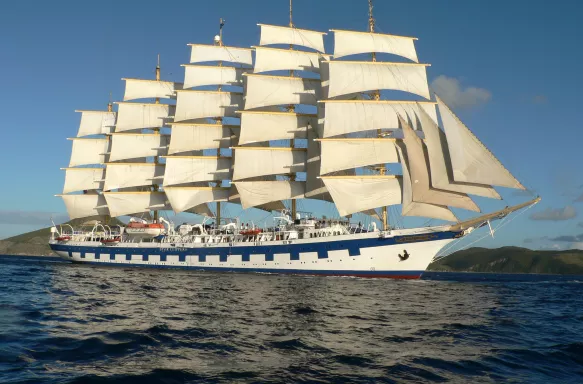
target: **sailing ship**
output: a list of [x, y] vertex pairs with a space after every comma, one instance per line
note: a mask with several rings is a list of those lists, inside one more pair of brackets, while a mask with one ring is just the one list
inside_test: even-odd
[[[297, 28], [292, 21], [292, 0], [288, 26], [260, 24], [260, 44], [249, 48], [224, 45], [222, 20], [213, 44], [190, 44], [190, 63], [185, 64], [184, 84], [161, 80], [159, 60], [154, 80], [125, 78], [125, 94], [115, 113], [111, 100], [106, 111], [82, 111], [80, 127], [73, 147], [62, 196], [71, 219], [87, 220], [88, 227], [52, 226], [49, 245], [56, 254], [71, 262], [124, 266], [183, 268], [210, 271], [285, 273], [371, 277], [419, 278], [440, 250], [483, 226], [537, 203], [540, 198], [460, 222], [451, 208], [481, 212], [469, 195], [502, 199], [495, 187], [526, 189], [477, 138], [439, 97], [430, 94], [425, 65], [418, 60], [414, 38], [375, 32], [372, 1], [369, 0], [368, 31], [331, 30], [334, 37], [334, 55], [325, 54], [323, 32]], [[222, 206], [236, 204], [244, 210], [258, 209], [274, 213], [272, 225], [262, 227], [224, 216]], [[440, 220], [443, 224], [404, 229], [389, 223], [389, 208], [401, 207], [401, 215]], [[305, 198], [334, 204], [339, 216], [333, 220], [297, 210], [297, 202]], [[203, 218], [202, 222], [176, 225], [160, 215], [160, 211], [189, 212]], [[128, 225], [110, 226], [111, 217], [131, 216]], [[352, 215], [370, 215], [370, 225], [351, 222]], [[390, 62], [377, 60], [380, 53], [400, 58]], [[387, 164], [401, 164], [401, 172], [390, 172]]]

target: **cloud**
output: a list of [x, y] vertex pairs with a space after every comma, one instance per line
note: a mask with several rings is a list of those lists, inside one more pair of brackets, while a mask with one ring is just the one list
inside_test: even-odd
[[545, 104], [548, 102], [548, 98], [544, 95], [539, 94], [532, 97], [531, 101], [535, 104]]
[[61, 223], [68, 220], [67, 214], [38, 211], [9, 211], [5, 210], [0, 212], [0, 224], [25, 225], [43, 225], [47, 227], [51, 225], [50, 217], [57, 223]]
[[471, 107], [487, 103], [492, 97], [491, 92], [483, 88], [471, 87], [462, 87], [460, 80], [442, 75], [440, 75], [431, 82], [431, 87], [446, 104], [453, 108], [471, 108]]
[[541, 245], [539, 249], [546, 250], [559, 250], [563, 249], [563, 245], [556, 243], [552, 244], [549, 244]]
[[575, 203], [582, 202], [583, 202], [583, 194], [581, 195], [574, 200]]
[[577, 213], [574, 207], [569, 205], [562, 208], [558, 208], [554, 209], [552, 208], [548, 208], [542, 211], [533, 213], [529, 216], [531, 220], [552, 221], [559, 221], [568, 220], [576, 217]]
[[570, 244], [570, 249], [574, 249], [583, 250], [583, 242], [575, 242]]
[[583, 242], [583, 234], [578, 234], [580, 235], [564, 235], [549, 239], [552, 241], [557, 242]]
[[540, 236], [542, 237], [532, 238], [525, 238], [523, 241], [523, 243], [528, 244], [536, 243], [537, 242], [548, 241], [550, 237], [546, 236]]

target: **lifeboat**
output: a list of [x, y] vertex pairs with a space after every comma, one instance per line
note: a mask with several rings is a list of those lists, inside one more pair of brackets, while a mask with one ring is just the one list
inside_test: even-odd
[[120, 236], [116, 236], [116, 237], [104, 239], [101, 240], [101, 243], [105, 245], [115, 245], [119, 243], [121, 241], [121, 237]]
[[72, 239], [70, 238], [72, 237], [65, 235], [61, 235], [63, 236], [59, 236], [55, 238], [58, 241], [62, 242], [66, 242]]
[[125, 233], [129, 235], [141, 237], [152, 238], [156, 237], [164, 233], [165, 229], [163, 223], [151, 223], [129, 222], [125, 229]]
[[261, 233], [262, 231], [262, 230], [258, 228], [253, 228], [255, 229], [248, 229], [240, 231], [240, 234], [245, 235], [257, 235]]

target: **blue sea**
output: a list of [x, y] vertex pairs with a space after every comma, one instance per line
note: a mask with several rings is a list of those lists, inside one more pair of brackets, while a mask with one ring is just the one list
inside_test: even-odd
[[254, 274], [208, 273], [174, 270], [133, 269], [72, 265], [47, 258], [0, 257], [0, 383], [401, 383], [405, 382], [498, 383], [583, 383], [583, 277], [571, 276], [450, 273], [429, 273], [418, 281]]

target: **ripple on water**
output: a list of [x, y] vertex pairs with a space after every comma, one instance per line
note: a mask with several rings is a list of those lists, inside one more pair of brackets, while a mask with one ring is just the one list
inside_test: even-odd
[[570, 283], [546, 276], [542, 285], [527, 279], [512, 281], [508, 276], [453, 274], [418, 282], [267, 275], [223, 274], [105, 268], [49, 263], [31, 265], [12, 261], [6, 264], [0, 259], [0, 349], [0, 382], [61, 383], [226, 383], [303, 382], [307, 383], [476, 382], [583, 382], [583, 296], [579, 294], [580, 278], [570, 278]]

